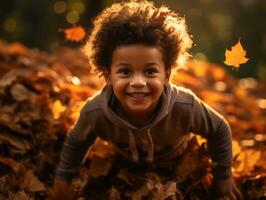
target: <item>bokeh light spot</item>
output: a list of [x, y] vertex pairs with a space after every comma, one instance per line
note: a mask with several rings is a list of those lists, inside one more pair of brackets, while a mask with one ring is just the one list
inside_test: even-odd
[[266, 109], [266, 99], [261, 99], [257, 100], [257, 102], [258, 106], [262, 109]]
[[85, 10], [86, 9], [84, 4], [81, 2], [74, 2], [72, 6], [72, 10], [76, 11], [80, 14], [82, 14]]
[[252, 78], [242, 78], [244, 79], [240, 79], [238, 83], [239, 87], [243, 89], [253, 89], [257, 87], [258, 83], [256, 79]]
[[77, 23], [79, 20], [79, 13], [76, 11], [72, 11], [70, 12], [66, 15], [66, 19], [68, 23], [73, 24]]
[[214, 86], [214, 88], [218, 91], [222, 92], [226, 90], [227, 86], [226, 86], [225, 82], [219, 81], [217, 81]]
[[11, 18], [7, 18], [4, 22], [3, 27], [6, 32], [10, 32], [11, 33], [16, 31], [17, 29], [17, 21], [15, 19]]
[[55, 1], [54, 8], [54, 12], [58, 14], [61, 14], [65, 12], [67, 8], [67, 6], [65, 2], [63, 1], [57, 1], [56, 3]]
[[197, 52], [197, 54], [196, 52], [194, 57], [197, 61], [198, 60], [206, 61], [207, 59], [206, 55], [201, 52]]

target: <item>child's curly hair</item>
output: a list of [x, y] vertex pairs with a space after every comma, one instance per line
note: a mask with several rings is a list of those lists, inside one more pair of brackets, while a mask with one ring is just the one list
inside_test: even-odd
[[153, 2], [142, 0], [131, 0], [126, 2], [116, 3], [107, 8], [94, 19], [93, 24], [94, 27], [91, 34], [82, 50], [94, 69], [102, 74], [106, 70], [110, 70], [112, 59], [112, 55], [115, 48], [121, 45], [134, 44], [142, 44], [152, 46], [159, 46], [162, 52], [166, 69], [170, 69], [174, 67], [180, 68], [184, 67], [185, 62], [190, 55], [188, 51], [192, 45], [192, 41], [190, 36], [187, 31], [185, 20], [163, 5], [159, 8], [155, 7]]

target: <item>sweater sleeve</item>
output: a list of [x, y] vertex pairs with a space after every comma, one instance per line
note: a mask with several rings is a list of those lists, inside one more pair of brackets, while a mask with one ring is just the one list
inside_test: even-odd
[[67, 135], [64, 142], [60, 157], [59, 163], [57, 166], [55, 173], [55, 178], [66, 180], [69, 184], [72, 180], [77, 174], [79, 167], [86, 152], [90, 145], [92, 145], [96, 138], [96, 136], [93, 131], [92, 126], [88, 119], [87, 120], [86, 112], [82, 108], [79, 118], [73, 127], [73, 128]]
[[216, 164], [212, 171], [215, 179], [221, 179], [229, 177], [231, 175], [232, 155], [232, 143], [231, 130], [229, 125], [222, 115], [221, 115], [194, 95], [193, 98], [193, 106], [191, 124], [191, 131], [196, 134], [198, 134], [206, 138], [208, 142], [208, 148], [210, 152], [212, 161]]

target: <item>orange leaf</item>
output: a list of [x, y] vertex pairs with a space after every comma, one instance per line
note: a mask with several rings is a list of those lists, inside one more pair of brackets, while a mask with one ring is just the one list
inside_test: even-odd
[[240, 64], [242, 64], [246, 63], [249, 59], [244, 56], [246, 56], [246, 52], [243, 48], [239, 39], [238, 43], [231, 48], [231, 51], [226, 49], [225, 55], [226, 59], [224, 62], [227, 65], [232, 66], [236, 68], [238, 68]]
[[65, 34], [65, 38], [70, 41], [74, 41], [78, 42], [84, 39], [84, 38], [86, 34], [86, 33], [83, 27], [79, 26], [77, 26], [72, 28], [66, 29], [63, 30]]

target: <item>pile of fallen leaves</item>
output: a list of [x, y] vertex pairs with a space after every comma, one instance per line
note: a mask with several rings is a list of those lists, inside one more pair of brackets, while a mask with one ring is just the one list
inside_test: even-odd
[[[78, 117], [79, 111], [86, 99], [100, 90], [104, 83], [98, 76], [90, 72], [90, 67], [78, 50], [63, 48], [51, 53], [40, 52], [36, 49], [29, 49], [18, 43], [8, 44], [0, 40], [0, 199], [47, 199], [50, 195], [55, 169], [63, 142], [67, 132]], [[249, 78], [239, 80], [232, 77], [221, 67], [208, 63], [194, 61], [189, 63], [188, 69], [177, 73], [173, 73], [172, 82], [190, 88], [200, 97], [219, 112], [224, 115], [232, 127], [234, 156], [233, 174], [237, 183], [247, 199], [254, 199], [265, 198], [266, 184], [266, 84]], [[105, 141], [97, 140], [86, 156], [80, 169], [80, 175], [72, 181], [78, 199], [200, 199], [208, 199], [210, 194], [211, 174], [204, 169], [210, 166], [209, 160], [205, 150], [204, 140], [198, 138], [198, 142], [194, 140], [191, 146], [181, 160], [177, 168], [171, 163], [162, 163], [162, 167], [158, 169], [153, 166], [140, 166], [122, 165], [123, 161], [119, 158], [119, 162], [114, 162], [117, 158], [111, 145]]]

